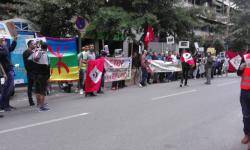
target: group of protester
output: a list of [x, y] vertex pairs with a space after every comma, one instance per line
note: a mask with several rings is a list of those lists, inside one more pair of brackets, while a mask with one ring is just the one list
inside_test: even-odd
[[[228, 61], [229, 61], [227, 57], [223, 59], [218, 56], [219, 57], [212, 56], [211, 53], [207, 53], [207, 55], [205, 58], [204, 54], [196, 54], [193, 58], [188, 50], [182, 50], [179, 54], [175, 51], [169, 51], [165, 54], [163, 53], [151, 52], [145, 51], [142, 53], [140, 65], [141, 67], [141, 81], [139, 85], [140, 87], [144, 87], [148, 84], [155, 83], [161, 82], [160, 83], [172, 81], [175, 81], [180, 78], [181, 80], [180, 87], [184, 86], [188, 86], [188, 82], [187, 84], [189, 78], [194, 78], [194, 79], [206, 77], [207, 81], [206, 80], [205, 84], [211, 84], [211, 79], [215, 75], [221, 75], [225, 73], [227, 77], [227, 72], [229, 64]], [[182, 71], [183, 72], [175, 72], [157, 73], [153, 73], [150, 68], [149, 65], [150, 60], [161, 60], [165, 62], [171, 62], [175, 64], [181, 63]], [[190, 54], [190, 57], [192, 57], [193, 61], [191, 64], [185, 61], [184, 56], [184, 54]], [[150, 81], [153, 80], [153, 82]]]
[[[207, 56], [199, 55], [193, 57], [193, 62], [188, 62], [185, 57], [191, 54], [187, 51], [183, 51], [179, 54], [175, 52], [170, 52], [167, 54], [154, 52], [150, 53], [145, 50], [141, 55], [141, 56], [135, 53], [133, 56], [133, 67], [134, 73], [141, 75], [139, 86], [142, 87], [146, 86], [147, 84], [151, 84], [150, 79], [153, 79], [153, 83], [168, 81], [178, 77], [178, 73], [181, 77], [180, 87], [184, 86], [188, 86], [188, 78], [190, 78], [190, 71], [192, 72], [191, 75], [195, 78], [206, 76], [207, 81], [204, 84], [211, 84], [211, 77], [216, 74], [221, 75], [224, 71], [227, 76], [228, 62], [228, 57], [222, 60], [218, 57], [216, 58], [211, 55], [211, 53], [207, 53]], [[47, 103], [45, 103], [45, 97], [47, 88], [48, 80], [50, 77], [50, 68], [46, 43], [38, 43], [32, 40], [27, 42], [28, 49], [23, 54], [23, 59], [26, 71], [27, 71], [28, 85], [28, 94], [30, 107], [35, 105], [32, 96], [32, 87], [35, 86], [35, 91], [37, 102], [37, 108], [41, 111], [48, 111], [49, 109]], [[8, 48], [5, 39], [0, 38], [0, 66], [4, 73], [5, 81], [3, 85], [0, 100], [0, 117], [3, 117], [2, 112], [5, 111], [10, 111], [15, 108], [10, 105], [10, 97], [12, 88], [14, 88], [14, 67], [11, 62], [10, 57], [10, 53], [15, 50], [17, 37], [15, 37], [12, 43]], [[240, 102], [241, 102], [245, 135], [242, 140], [242, 144], [248, 144], [248, 148], [250, 148], [250, 78], [250, 50], [242, 57], [242, 61], [238, 70], [238, 75], [241, 76], [241, 89]], [[100, 57], [107, 57], [109, 51], [102, 50], [100, 55], [96, 56], [93, 45], [86, 45], [78, 55], [79, 65], [79, 78], [80, 78], [78, 86], [80, 94], [84, 94], [84, 82], [86, 78], [87, 62], [90, 60], [94, 60]], [[171, 62], [180, 62], [182, 67], [182, 73], [173, 72], [169, 73], [153, 73], [149, 65], [149, 60], [159, 60]], [[97, 93], [103, 93], [104, 79], [105, 70], [102, 76], [102, 83]], [[114, 86], [120, 85], [124, 87], [125, 85], [125, 81], [113, 82]], [[85, 92], [85, 96], [96, 96], [93, 92], [89, 93]], [[134, 82], [136, 82], [134, 77]]]
[[[207, 57], [204, 57], [204, 55], [198, 55], [194, 56], [194, 64], [190, 64], [186, 62], [184, 58], [184, 54], [189, 54], [189, 52], [185, 50], [179, 53], [175, 51], [169, 51], [166, 53], [149, 52], [145, 50], [142, 54], [134, 53], [132, 57], [132, 70], [135, 70], [134, 74], [137, 74], [138, 78], [133, 78], [135, 84], [139, 79], [139, 86], [142, 87], [146, 86], [147, 84], [158, 83], [158, 82], [162, 83], [176, 80], [180, 78], [181, 80], [180, 87], [184, 86], [188, 86], [188, 78], [197, 78], [206, 76], [207, 80], [206, 84], [211, 84], [211, 77], [214, 75], [213, 70], [219, 70], [216, 72], [221, 73], [220, 69], [223, 69], [222, 61], [214, 58], [208, 53]], [[50, 70], [49, 59], [45, 64], [43, 60], [39, 60], [45, 56], [48, 60], [47, 51], [47, 47], [46, 43], [30, 40], [27, 44], [28, 48], [23, 54], [23, 59], [26, 71], [27, 71], [28, 87], [27, 92], [30, 106], [34, 106], [35, 104], [32, 96], [33, 86], [35, 87], [35, 90], [37, 102], [37, 106], [40, 111], [45, 111], [49, 110], [48, 105], [44, 101], [47, 90], [48, 80], [50, 77]], [[94, 45], [90, 44], [82, 47], [82, 51], [78, 53], [79, 71], [79, 77], [78, 88], [80, 95], [85, 94], [86, 97], [90, 96], [91, 97], [97, 94], [103, 94], [104, 82], [105, 68], [102, 74], [102, 79], [101, 85], [98, 91], [94, 92], [86, 92], [85, 87], [86, 73], [88, 65], [88, 61], [94, 60], [102, 57], [104, 58], [108, 56], [109, 52], [104, 48], [99, 55], [95, 54]], [[2, 38], [0, 45], [2, 50], [0, 51], [1, 63], [3, 66], [6, 73], [6, 81], [3, 88], [0, 104], [2, 110], [9, 111], [16, 108], [9, 105], [10, 93], [10, 87], [15, 88], [10, 85], [14, 85], [14, 75], [13, 66], [11, 63], [9, 55], [15, 49], [16, 43], [16, 38], [8, 49], [5, 42]], [[181, 63], [182, 72], [167, 72], [153, 73], [149, 65], [150, 60], [161, 60], [167, 62], [177, 63]], [[125, 80], [120, 81], [116, 81], [112, 82], [111, 90], [117, 90], [115, 89], [126, 87]], [[121, 56], [114, 56], [117, 57], [123, 57]], [[228, 61], [224, 61], [224, 63]]]
[[[37, 43], [31, 39], [27, 44], [28, 48], [23, 54], [23, 59], [26, 71], [27, 71], [28, 83], [28, 92], [29, 102], [30, 106], [34, 106], [35, 104], [32, 97], [32, 87], [35, 86], [35, 91], [37, 102], [37, 108], [41, 111], [48, 111], [49, 109], [45, 101], [45, 97], [48, 80], [50, 77], [50, 67], [47, 52], [47, 45], [44, 43]], [[4, 71], [4, 77], [5, 81], [3, 85], [0, 100], [0, 112], [12, 110], [16, 108], [10, 105], [10, 100], [11, 92], [14, 87], [14, 67], [11, 62], [10, 57], [10, 53], [15, 50], [17, 37], [15, 37], [10, 47], [8, 47], [5, 39], [1, 38], [0, 41], [0, 64]], [[4, 117], [1, 114], [0, 117]]]
[[[79, 72], [79, 76], [78, 89], [80, 94], [82, 95], [84, 94], [85, 84], [86, 74], [88, 61], [90, 60], [94, 60], [100, 58], [105, 58], [108, 54], [109, 52], [105, 50], [102, 50], [100, 54], [101, 55], [96, 55], [93, 44], [89, 44], [91, 45], [87, 45], [83, 47], [82, 46], [82, 50], [78, 55], [79, 68], [80, 68]], [[101, 85], [98, 91], [96, 92], [99, 94], [103, 94], [104, 83], [104, 79], [105, 69], [102, 74], [101, 81]], [[93, 92], [85, 92], [85, 96], [87, 97], [88, 96], [92, 97], [97, 95]]]

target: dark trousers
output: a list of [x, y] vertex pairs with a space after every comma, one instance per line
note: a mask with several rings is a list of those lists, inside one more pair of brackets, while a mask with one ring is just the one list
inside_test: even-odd
[[27, 93], [28, 97], [30, 106], [31, 104], [35, 104], [34, 103], [32, 95], [32, 91], [34, 83], [34, 80], [31, 75], [28, 74], [27, 76], [28, 82], [28, 86]]
[[84, 89], [84, 88], [85, 74], [86, 70], [80, 69], [79, 74], [79, 84], [78, 82], [79, 86], [79, 89]]
[[189, 68], [187, 67], [183, 67], [182, 72], [181, 83], [182, 85], [184, 80], [185, 80], [184, 85], [187, 85], [188, 77], [189, 72]]
[[14, 87], [14, 71], [12, 70], [6, 73], [7, 79], [3, 86], [2, 90], [2, 94], [0, 98], [0, 104], [1, 108], [8, 108], [10, 105], [9, 104], [11, 92], [13, 91]]
[[103, 91], [101, 90], [104, 89], [105, 80], [105, 76], [103, 72], [101, 80], [101, 84], [98, 91], [99, 92]]
[[245, 135], [246, 135], [250, 136], [250, 90], [241, 90], [240, 99], [241, 106], [242, 108], [243, 120], [244, 128], [243, 128]]
[[165, 81], [164, 78], [165, 80], [165, 73], [159, 73], [159, 80], [161, 83]]
[[141, 68], [142, 72], [142, 76], [140, 84], [143, 86], [145, 86], [145, 82], [146, 82], [148, 77], [148, 73], [146, 69], [145, 68]]
[[150, 83], [150, 80], [152, 76], [150, 73], [147, 73], [147, 83]]

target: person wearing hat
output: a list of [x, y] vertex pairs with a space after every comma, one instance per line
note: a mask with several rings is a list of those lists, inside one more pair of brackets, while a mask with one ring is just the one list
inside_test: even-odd
[[4, 38], [0, 38], [0, 63], [1, 63], [6, 74], [6, 81], [3, 86], [1, 98], [0, 96], [0, 108], [3, 110], [8, 111], [12, 111], [10, 110], [15, 108], [11, 106], [10, 105], [9, 103], [11, 91], [14, 87], [14, 68], [11, 62], [10, 57], [10, 53], [15, 50], [15, 48], [17, 44], [16, 39], [17, 41], [17, 37], [15, 36], [13, 41], [9, 48], [8, 46], [7, 48], [7, 44]]

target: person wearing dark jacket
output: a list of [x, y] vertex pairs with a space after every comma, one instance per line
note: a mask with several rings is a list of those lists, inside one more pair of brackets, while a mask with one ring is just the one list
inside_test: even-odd
[[182, 69], [182, 73], [180, 87], [183, 87], [183, 80], [184, 82], [184, 86], [188, 86], [187, 82], [188, 84], [188, 77], [189, 71], [191, 67], [188, 63], [189, 62], [186, 62], [184, 57], [187, 52], [191, 57], [191, 54], [186, 50], [185, 49], [182, 53], [180, 60], [181, 62]]
[[34, 40], [29, 40], [27, 44], [28, 48], [25, 52], [24, 50], [23, 57], [24, 64], [27, 74], [28, 84], [28, 88], [27, 93], [29, 101], [30, 106], [34, 106], [35, 104], [33, 100], [32, 93], [32, 89], [34, 82], [32, 77], [32, 73], [31, 71], [33, 70], [34, 66], [32, 61], [28, 59], [33, 52], [33, 51], [36, 47], [35, 42]]
[[250, 51], [248, 51], [248, 53], [244, 55], [239, 68], [237, 72], [238, 76], [241, 76], [241, 82], [240, 89], [241, 87], [240, 97], [240, 101], [242, 109], [243, 119], [243, 126], [244, 124], [243, 130], [245, 135], [241, 141], [242, 144], [248, 144], [248, 149], [250, 149], [250, 111]]
[[0, 39], [0, 63], [1, 63], [6, 74], [6, 78], [7, 78], [3, 86], [1, 98], [0, 96], [0, 108], [6, 111], [12, 111], [10, 110], [15, 108], [11, 106], [10, 106], [9, 102], [12, 89], [14, 88], [14, 71], [13, 66], [10, 59], [10, 53], [15, 49], [17, 42], [16, 44], [17, 37], [14, 37], [14, 40], [10, 46], [9, 48], [8, 46], [7, 48], [5, 39]]

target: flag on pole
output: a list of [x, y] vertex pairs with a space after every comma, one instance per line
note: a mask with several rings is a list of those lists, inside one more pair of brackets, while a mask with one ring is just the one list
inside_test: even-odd
[[154, 32], [152, 26], [148, 26], [147, 29], [146, 35], [144, 39], [144, 43], [147, 50], [149, 42], [153, 41], [154, 37]]

